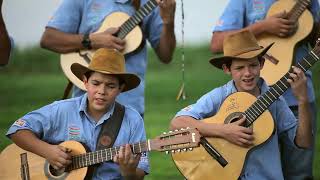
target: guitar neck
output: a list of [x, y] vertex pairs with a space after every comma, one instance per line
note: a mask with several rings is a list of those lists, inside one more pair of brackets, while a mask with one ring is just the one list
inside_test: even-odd
[[295, 22], [297, 22], [300, 16], [304, 11], [311, 3], [311, 1], [309, 0], [298, 0], [296, 4], [294, 6], [288, 13], [288, 19], [293, 20]]
[[141, 23], [144, 18], [152, 12], [152, 10], [156, 8], [158, 4], [157, 4], [156, 0], [150, 0], [145, 4], [131, 17], [124, 23], [120, 26], [120, 29], [118, 34], [117, 35], [119, 38], [124, 39], [128, 33], [132, 30], [140, 23]]
[[[105, 149], [78, 155], [72, 157], [72, 161], [71, 165], [67, 167], [66, 171], [70, 171], [84, 167], [89, 167], [87, 166], [98, 164], [103, 162], [112, 160], [114, 156], [118, 154], [120, 147], [114, 147], [106, 149]], [[151, 151], [150, 140], [145, 141], [147, 142], [141, 142], [134, 144], [131, 145], [132, 152], [135, 154]]]
[[[257, 99], [245, 112], [246, 117], [249, 122], [247, 125], [249, 127], [265, 110], [283, 94], [290, 86], [290, 84], [286, 81], [291, 78], [290, 77], [289, 72], [292, 72], [292, 69], [287, 73], [278, 81], [273, 85], [271, 86], [269, 90]], [[309, 56], [304, 57], [302, 61], [297, 64], [296, 66], [305, 72], [313, 65], [318, 61], [319, 61], [319, 50], [315, 49], [311, 51], [310, 51], [308, 55]]]

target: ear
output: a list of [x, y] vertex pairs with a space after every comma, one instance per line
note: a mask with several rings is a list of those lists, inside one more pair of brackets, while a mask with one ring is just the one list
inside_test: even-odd
[[86, 89], [88, 89], [88, 80], [86, 76], [84, 74], [83, 76], [83, 82], [85, 86]]
[[229, 74], [231, 74], [230, 70], [225, 63], [224, 65], [223, 63], [222, 68], [223, 70], [225, 74], [231, 75]]
[[119, 88], [120, 90], [121, 93], [125, 87], [125, 83], [122, 83]]
[[265, 58], [262, 56], [261, 56], [259, 61], [260, 63], [260, 71], [263, 67], [265, 62]]

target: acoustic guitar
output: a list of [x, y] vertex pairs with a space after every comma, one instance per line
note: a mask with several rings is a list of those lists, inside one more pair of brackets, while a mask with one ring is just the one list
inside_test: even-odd
[[307, 9], [311, 2], [311, 0], [281, 0], [275, 2], [270, 8], [267, 14], [267, 17], [273, 16], [273, 15], [285, 10], [288, 15], [288, 19], [297, 22], [298, 27], [297, 28], [293, 35], [283, 38], [273, 35], [267, 33], [266, 32], [256, 37], [260, 45], [265, 46], [273, 42], [275, 42], [273, 46], [269, 49], [266, 55], [264, 56], [266, 60], [263, 68], [261, 71], [261, 75], [264, 79], [268, 85], [273, 85], [283, 76], [288, 72], [292, 64], [294, 56], [294, 52], [296, 44], [307, 37], [308, 33], [309, 35], [312, 30], [313, 26], [313, 18], [311, 13]]
[[[80, 143], [76, 141], [65, 141], [59, 145], [61, 145], [71, 150], [72, 162], [64, 171], [60, 172], [55, 171], [49, 164], [47, 160], [35, 154], [24, 150], [13, 144], [4, 149], [0, 155], [0, 179], [7, 180], [21, 180], [20, 173], [20, 153], [27, 153], [28, 157], [29, 175], [31, 180], [42, 180], [46, 179], [67, 180], [80, 180], [86, 178], [86, 179], [90, 178], [89, 173], [94, 165], [107, 161], [111, 161], [118, 152], [121, 147], [115, 147], [92, 152], [87, 152], [84, 146]], [[188, 128], [166, 133], [163, 134], [154, 139], [141, 142], [131, 145], [132, 153], [137, 154], [147, 152], [152, 150], [169, 153], [177, 151], [178, 152], [190, 150], [195, 147], [199, 146], [200, 136], [199, 132], [195, 129]]]
[[[142, 32], [139, 26], [138, 26], [146, 16], [150, 14], [158, 5], [156, 0], [150, 0], [143, 5], [140, 9], [136, 11], [134, 15], [130, 17], [129, 15], [123, 12], [115, 12], [107, 16], [102, 23], [101, 27], [95, 33], [103, 32], [109, 28], [115, 27], [119, 27], [119, 32], [115, 35], [120, 38], [125, 40], [126, 43], [125, 48], [122, 52], [124, 55], [131, 52], [138, 48], [141, 43], [143, 36]], [[83, 50], [79, 52], [62, 54], [60, 58], [60, 64], [63, 71], [66, 76], [71, 82], [82, 90], [86, 90], [82, 81], [80, 80], [72, 73], [70, 68], [73, 63], [78, 63], [87, 67], [88, 67], [92, 57], [95, 50]]]
[[[243, 92], [234, 93], [226, 98], [217, 114], [215, 116], [201, 120], [206, 123], [216, 123], [225, 124], [233, 122], [239, 119], [240, 115], [246, 115], [246, 120], [245, 127], [252, 128], [254, 136], [253, 146], [246, 148], [235, 145], [222, 138], [205, 138], [212, 147], [213, 151], [218, 155], [218, 158], [210, 155], [203, 146], [196, 148], [191, 152], [187, 152], [180, 154], [172, 154], [173, 159], [180, 172], [189, 180], [203, 179], [218, 180], [236, 180], [240, 175], [245, 161], [249, 151], [262, 144], [271, 136], [274, 129], [274, 122], [270, 113], [267, 108], [275, 101], [288, 89], [290, 85], [286, 80], [290, 78], [289, 73], [286, 73], [278, 82], [271, 86], [269, 90], [261, 96], [258, 99], [250, 94]], [[318, 40], [313, 50], [308, 53], [310, 54], [295, 66], [300, 68], [305, 72], [316, 62], [320, 60], [320, 44]]]

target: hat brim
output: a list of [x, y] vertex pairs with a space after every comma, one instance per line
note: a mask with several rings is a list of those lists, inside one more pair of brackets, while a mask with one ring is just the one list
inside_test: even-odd
[[222, 65], [226, 63], [226, 62], [236, 58], [237, 59], [244, 59], [242, 60], [250, 59], [256, 57], [260, 57], [264, 55], [272, 46], [275, 43], [272, 43], [265, 47], [266, 48], [261, 47], [261, 49], [256, 50], [245, 53], [235, 56], [230, 56], [214, 57], [209, 60], [210, 63], [214, 66], [220, 69], [222, 69]]
[[82, 65], [78, 63], [75, 63], [71, 65], [71, 70], [74, 75], [80, 80], [83, 81], [83, 76], [86, 72], [90, 71], [99, 72], [105, 74], [112, 75], [117, 77], [124, 81], [125, 85], [124, 90], [123, 88], [122, 92], [125, 92], [135, 88], [139, 86], [141, 80], [140, 79], [137, 75], [130, 73], [113, 73], [105, 71], [94, 70]]

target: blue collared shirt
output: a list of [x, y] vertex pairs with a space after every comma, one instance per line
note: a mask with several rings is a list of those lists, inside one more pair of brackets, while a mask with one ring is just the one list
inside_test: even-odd
[[[280, 99], [276, 100], [268, 109], [272, 115], [275, 125], [275, 131], [265, 143], [257, 147], [251, 152], [249, 154], [240, 177], [243, 180], [266, 180], [275, 179], [279, 180], [283, 179], [278, 142], [279, 144], [278, 138], [283, 139], [287, 144], [296, 148], [294, 141], [297, 125], [297, 120], [281, 96]], [[190, 116], [199, 120], [213, 116], [218, 112], [224, 100], [231, 94], [237, 92], [233, 80], [222, 86], [214, 89], [200, 98], [197, 102], [183, 109], [175, 115], [177, 116]], [[258, 84], [261, 90], [261, 94], [265, 93], [269, 88], [261, 78]]]
[[[75, 33], [79, 34], [92, 33], [98, 30], [105, 17], [111, 14], [111, 13], [119, 11], [124, 12], [131, 16], [135, 13], [135, 9], [131, 4], [131, 0], [63, 0], [51, 19], [47, 25], [47, 27], [51, 27], [67, 33]], [[123, 104], [129, 105], [136, 109], [140, 114], [144, 114], [144, 103], [145, 73], [147, 65], [147, 47], [145, 46], [139, 51], [125, 55], [126, 63], [126, 71], [128, 72], [137, 74], [142, 81], [138, 87], [130, 91], [122, 93], [118, 97], [117, 101]], [[152, 47], [155, 48], [158, 46], [162, 29], [162, 20], [159, 13], [159, 7], [153, 10], [151, 14], [144, 19], [142, 25], [143, 37], [148, 40]], [[77, 88], [75, 88], [73, 95], [78, 96], [84, 93], [84, 92]], [[145, 4], [148, 0], [141, 0], [141, 5]]]
[[[105, 121], [111, 116], [114, 110], [114, 104], [110, 110], [96, 123], [90, 116], [87, 111], [87, 94], [84, 94], [83, 96], [66, 100], [58, 101], [31, 112], [27, 114], [18, 120], [11, 126], [6, 135], [9, 137], [12, 134], [22, 129], [28, 129], [35, 133], [39, 138], [51, 144], [58, 144], [64, 141], [73, 140], [83, 143], [93, 152], [96, 148], [97, 139], [103, 123]], [[130, 144], [145, 141], [146, 137], [143, 120], [137, 111], [129, 107], [125, 106], [125, 113], [119, 133], [113, 146], [118, 146], [126, 144]], [[99, 167], [94, 175], [93, 179], [121, 179], [120, 170], [117, 164], [110, 162], [105, 162]], [[148, 173], [149, 173], [149, 164], [147, 156], [142, 156], [139, 163], [138, 167]]]
[[[270, 7], [276, 0], [230, 0], [225, 9], [222, 15], [215, 26], [212, 32], [219, 31], [225, 31], [241, 29], [257, 22], [258, 21], [265, 19], [267, 13]], [[303, 57], [307, 56], [308, 52], [309, 52], [307, 44], [303, 44], [298, 47], [297, 45], [294, 62], [298, 62], [302, 60]], [[306, 71], [308, 91], [309, 103], [315, 101], [315, 98], [312, 81], [312, 75], [311, 71]], [[317, 0], [312, 0], [310, 10], [313, 15], [315, 22], [319, 22], [320, 18], [320, 11], [319, 4]], [[290, 87], [283, 95], [288, 105], [291, 106], [297, 105], [298, 103]]]

